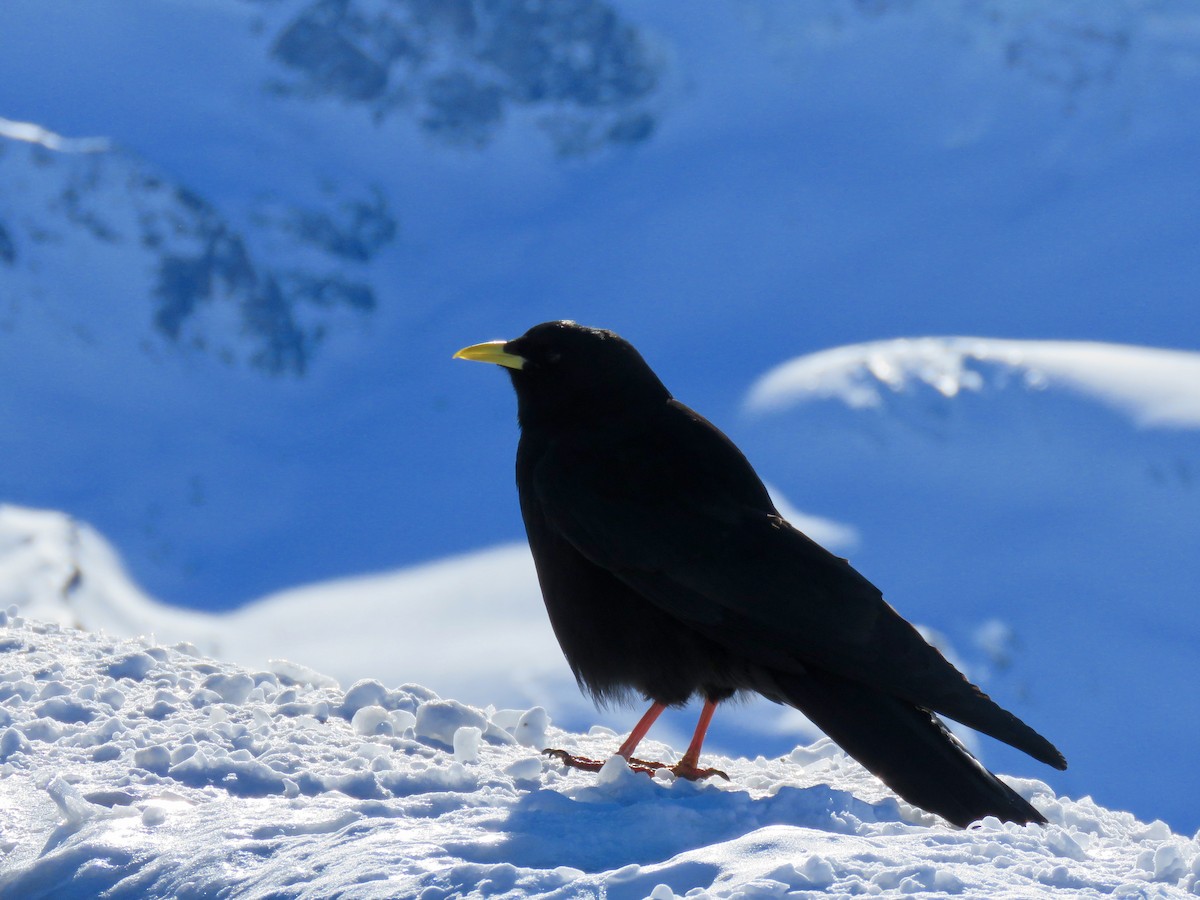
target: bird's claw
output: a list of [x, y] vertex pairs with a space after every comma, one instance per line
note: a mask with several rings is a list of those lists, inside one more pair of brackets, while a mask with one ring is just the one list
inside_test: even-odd
[[574, 755], [562, 749], [544, 748], [541, 754], [557, 759], [569, 767], [589, 771], [598, 772], [603, 766], [605, 761]]
[[726, 781], [730, 781], [729, 776], [724, 771], [714, 768], [700, 768], [687, 762], [682, 762], [668, 768], [677, 777], [693, 781], [706, 779], [714, 776], [718, 776]]

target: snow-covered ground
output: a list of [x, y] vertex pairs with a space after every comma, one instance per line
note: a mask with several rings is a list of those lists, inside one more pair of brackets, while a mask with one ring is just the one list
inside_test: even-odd
[[[1015, 827], [988, 820], [962, 832], [901, 803], [827, 741], [799, 747], [778, 759], [714, 758], [731, 780], [698, 784], [643, 776], [613, 763], [596, 775], [563, 768], [538, 753], [546, 744], [598, 756], [611, 752], [619, 737], [602, 727], [580, 735], [556, 729], [543, 709], [477, 708], [439, 697], [424, 687], [365, 680], [347, 687], [300, 664], [279, 661], [252, 670], [202, 656], [193, 645], [124, 640], [27, 619], [12, 610], [0, 613], [0, 896], [18, 898], [372, 898], [473, 896], [611, 898], [959, 895], [973, 897], [1186, 897], [1200, 893], [1200, 843], [1153, 822], [1054, 793], [1037, 780], [1011, 782], [1049, 818], [1046, 826]], [[646, 749], [669, 759], [672, 750], [651, 740]]]

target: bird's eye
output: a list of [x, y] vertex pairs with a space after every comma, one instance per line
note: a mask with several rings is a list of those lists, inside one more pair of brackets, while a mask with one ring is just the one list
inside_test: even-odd
[[562, 354], [558, 352], [553, 352], [548, 354], [546, 358], [546, 362], [550, 364], [555, 364], [559, 362], [562, 358]]

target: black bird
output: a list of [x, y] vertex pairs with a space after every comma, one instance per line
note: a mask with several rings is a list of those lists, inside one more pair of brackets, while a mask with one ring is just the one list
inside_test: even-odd
[[[1052, 744], [973, 685], [882, 598], [881, 592], [844, 560], [830, 553], [783, 520], [747, 459], [722, 432], [671, 394], [631, 344], [611, 332], [560, 321], [539, 324], [517, 339], [471, 345], [454, 356], [506, 366], [517, 396], [520, 431], [515, 472], [523, 518], [552, 628], [581, 688], [600, 703], [640, 693], [653, 705], [617, 752], [645, 771], [661, 765], [633, 759], [634, 749], [662, 710], [700, 695], [705, 703], [693, 740], [674, 772], [692, 778], [724, 773], [698, 767], [701, 744], [717, 702], [752, 691], [798, 709], [901, 797], [962, 827], [987, 815], [1018, 823], [1046, 822], [1040, 813], [969, 754], [938, 717], [938, 713], [999, 739], [1060, 770], [1066, 760]], [[576, 767], [597, 768], [599, 763], [551, 750]]]

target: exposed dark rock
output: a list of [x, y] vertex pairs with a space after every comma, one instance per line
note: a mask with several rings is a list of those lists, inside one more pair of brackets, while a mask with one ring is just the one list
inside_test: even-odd
[[361, 0], [315, 0], [278, 34], [272, 51], [277, 59], [302, 79], [296, 86], [302, 93], [332, 95], [368, 106], [377, 119], [399, 112], [414, 115], [423, 129], [450, 144], [479, 146], [487, 142], [505, 119], [506, 107], [543, 108], [542, 127], [561, 153], [582, 153], [607, 143], [632, 144], [648, 139], [654, 132], [654, 113], [647, 104], [659, 86], [662, 68], [638, 30], [601, 0], [561, 0], [537, 4], [522, 0], [393, 0], [389, 4], [369, 7]]
[[280, 280], [286, 285], [286, 293], [292, 297], [322, 308], [344, 307], [361, 312], [368, 313], [374, 311], [377, 306], [377, 300], [373, 289], [367, 283], [347, 281], [336, 276], [324, 277], [315, 277], [293, 273]]
[[185, 323], [193, 316], [200, 304], [213, 300], [220, 289], [222, 295], [253, 292], [257, 285], [257, 275], [251, 264], [241, 239], [227, 233], [223, 227], [218, 227], [201, 236], [202, 248], [195, 256], [164, 255], [159, 266], [158, 284], [155, 293], [158, 303], [154, 319], [156, 327], [171, 340], [179, 340]]
[[304, 210], [297, 214], [294, 231], [301, 239], [318, 246], [332, 254], [353, 261], [366, 262], [394, 238], [397, 230], [396, 222], [389, 213], [382, 195], [377, 194], [371, 201], [352, 200], [344, 203], [333, 213], [316, 210]]
[[321, 0], [312, 6], [281, 33], [275, 43], [273, 53], [281, 62], [308, 75], [310, 86], [352, 101], [366, 101], [381, 97], [387, 88], [388, 74], [386, 66], [368, 55], [359, 45], [350, 29], [348, 0]]
[[[309, 305], [322, 308], [344, 307], [363, 314], [373, 311], [377, 302], [370, 285], [304, 273], [279, 274], [255, 266], [242, 239], [229, 231], [214, 212], [206, 210], [191, 237], [200, 241], [197, 253], [167, 253], [162, 256], [155, 293], [154, 327], [170, 341], [209, 351], [229, 344], [235, 339], [250, 340], [249, 363], [271, 374], [302, 374], [307, 370], [314, 352], [327, 333], [323, 321], [302, 324], [301, 306]], [[192, 330], [202, 306], [217, 302], [234, 304], [240, 324], [239, 335], [208, 335]], [[218, 354], [229, 359], [229, 352], [217, 350]], [[361, 246], [355, 253], [367, 253]]]
[[513, 0], [481, 0], [493, 25], [478, 55], [502, 72], [509, 94], [520, 102], [569, 101], [583, 107], [622, 105], [641, 98], [654, 89], [658, 81], [657, 67], [649, 64], [646, 50], [635, 27], [621, 21], [610, 7], [596, 0], [561, 0], [555, 3], [531, 4]]
[[479, 83], [466, 73], [454, 72], [427, 82], [425, 97], [427, 111], [422, 120], [423, 127], [428, 131], [443, 137], [450, 143], [479, 145], [485, 143], [502, 117], [502, 92], [496, 85]]

